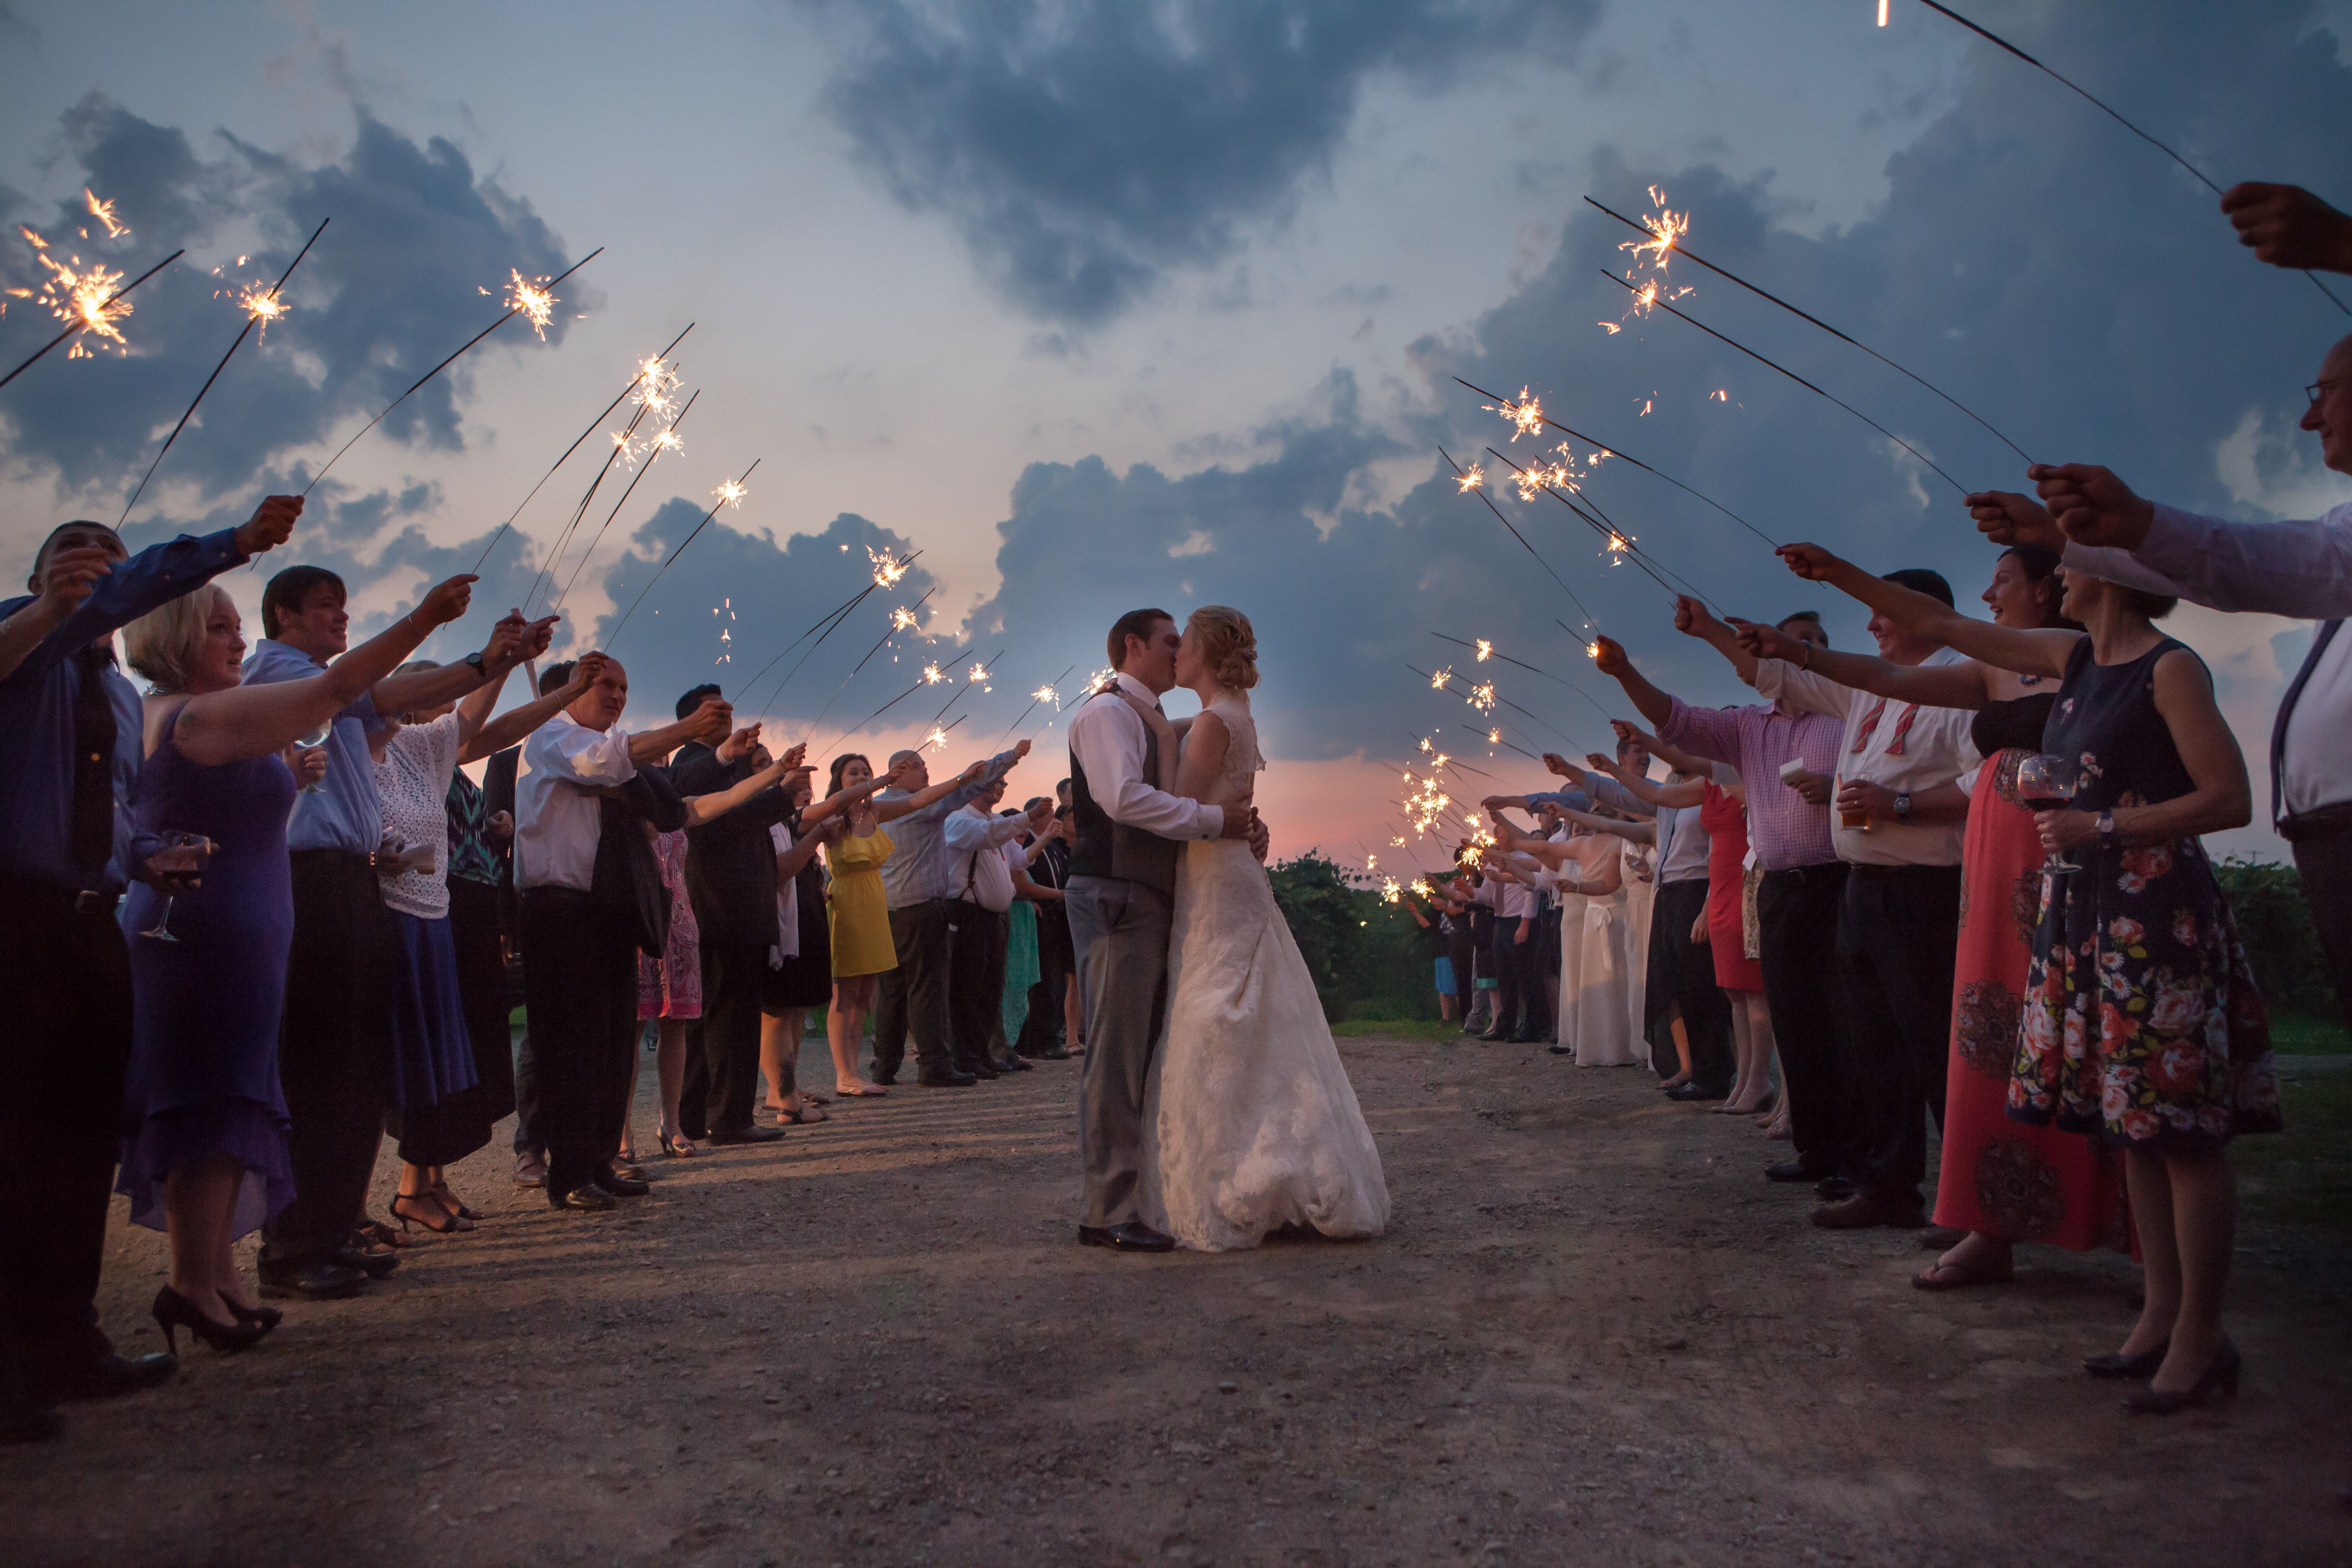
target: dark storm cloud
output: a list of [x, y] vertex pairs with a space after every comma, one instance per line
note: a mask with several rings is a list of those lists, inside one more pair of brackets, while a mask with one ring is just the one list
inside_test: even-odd
[[[112, 202], [131, 234], [110, 245], [76, 197], [32, 225], [57, 244], [132, 273], [180, 245], [192, 258], [141, 288], [126, 331], [133, 354], [44, 365], [17, 384], [1, 411], [13, 458], [73, 489], [130, 486], [236, 333], [240, 318], [207, 269], [257, 229], [263, 240], [234, 279], [273, 280], [323, 216], [334, 221], [287, 289], [293, 311], [238, 353], [169, 457], [166, 478], [202, 483], [208, 496], [240, 486], [279, 454], [357, 426], [502, 309], [496, 297], [512, 268], [535, 278], [569, 265], [563, 244], [522, 200], [478, 177], [462, 152], [439, 137], [420, 145], [361, 110], [352, 149], [341, 160], [313, 168], [219, 134], [217, 156], [203, 156], [180, 129], [156, 125], [94, 93], [61, 117], [64, 149], [90, 189]], [[462, 361], [386, 418], [380, 434], [446, 450], [463, 446], [459, 401], [470, 379]], [[0, 349], [18, 353], [37, 345], [54, 325], [19, 302], [0, 323]], [[474, 353], [530, 352], [540, 346], [524, 323], [511, 322]], [[593, 297], [583, 281], [566, 286], [547, 341], [559, 343], [570, 316]], [[17, 280], [36, 273], [26, 245], [12, 232], [5, 268]]]
[[1150, 6], [1123, 0], [1001, 0], [951, 10], [892, 2], [851, 11], [862, 42], [828, 87], [827, 106], [860, 156], [905, 206], [946, 213], [994, 286], [1024, 311], [1083, 327], [1114, 317], [1172, 268], [1210, 264], [1237, 248], [1245, 226], [1286, 216], [1303, 180], [1327, 170], [1369, 76], [1392, 71], [1420, 89], [1437, 89], [1482, 57], [1561, 58], [1586, 34], [1599, 0], [1184, 0]]

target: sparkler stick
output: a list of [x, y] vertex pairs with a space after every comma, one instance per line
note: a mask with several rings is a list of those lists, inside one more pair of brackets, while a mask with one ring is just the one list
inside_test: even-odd
[[[877, 566], [874, 579], [849, 600], [813, 624], [775, 657], [743, 687], [747, 697], [761, 678], [778, 662], [814, 633], [817, 638], [779, 681], [762, 708], [762, 712], [777, 700], [791, 679], [822, 644], [848, 616], [864, 599], [887, 584], [894, 584], [923, 552], [916, 550], [902, 559], [876, 555]], [[891, 627], [850, 673], [853, 677], [878, 647], [898, 629], [895, 616]], [[929, 597], [936, 588], [928, 591], [917, 602], [918, 605]], [[849, 678], [845, 677], [842, 685], [845, 687]], [[869, 546], [869, 556], [875, 555]]]
[[1465, 724], [1458, 727], [1473, 731], [1490, 744], [1504, 745], [1533, 760], [1541, 761], [1539, 756], [1495, 733], [1474, 726]]
[[[747, 700], [750, 692], [775, 665], [814, 634], [827, 632], [843, 619], [875, 589], [873, 584], [868, 584], [850, 599], [826, 612], [795, 638], [742, 685]], [[788, 671], [786, 678], [787, 681], [792, 672]]]
[[[915, 682], [866, 718], [844, 731], [824, 748], [827, 750], [877, 720], [907, 698], [931, 682], [919, 677]], [[949, 657], [948, 663], [961, 658], [963, 650], [960, 650], [957, 654]]]
[[731, 502], [740, 504], [744, 484], [760, 461], [756, 458], [738, 479], [723, 483], [716, 491], [713, 504], [696, 526], [663, 561], [654, 575], [604, 640], [608, 652], [618, 634], [654, 585], [719, 511]]
[[[1507, 707], [1549, 730], [1565, 742], [1572, 746], [1582, 743], [1516, 702], [1496, 693], [1493, 693], [1489, 688], [1488, 693], [1494, 702]], [[1459, 678], [1453, 676], [1450, 670], [1443, 672], [1443, 678], [1420, 669], [1408, 663], [1406, 667], [1422, 679], [1430, 682], [1433, 689], [1441, 689], [1452, 692], [1452, 682]], [[1479, 705], [1474, 695], [1471, 699], [1474, 706]], [[1608, 717], [1606, 710], [1602, 710], [1604, 720]], [[1594, 705], [1599, 708], [1597, 701]], [[1482, 734], [1486, 732], [1481, 730]]]
[[[1896, 362], [1785, 300], [1696, 255], [1675, 237], [1670, 247], [1681, 256], [1791, 313], [1870, 355], [1938, 396], [1984, 428], [2030, 464], [2032, 460], [2029, 454], [1992, 425], [1948, 394]], [[1623, 224], [1664, 239], [1654, 226], [1631, 218], [1586, 195], [1584, 202]]]
[[[2083, 98], [2132, 133], [2161, 152], [2194, 177], [2217, 197], [2223, 194], [2222, 188], [2170, 146], [2154, 137], [2086, 89], [2009, 41], [1935, 0], [1921, 0], [1922, 4], [2028, 64]], [[2337, 298], [2315, 274], [2306, 269], [2305, 273], [2317, 289], [2340, 310], [2352, 314], [2352, 308]]]
[[[1660, 308], [1812, 391], [1851, 414], [1899, 446], [1964, 494], [1967, 489], [1917, 449], [1873, 419], [1821, 387], [1660, 300], [1653, 302]], [[1603, 275], [1622, 287], [1632, 287], [1614, 274], [1603, 269]]]
[[[1498, 652], [1492, 652], [1491, 657], [1537, 674], [1564, 686], [1581, 696], [1607, 719], [1610, 717], [1606, 709], [1578, 684]], [[1444, 640], [1466, 647], [1475, 647], [1479, 645], [1433, 631], [1431, 635]], [[1565, 630], [1564, 624], [1556, 621], [1556, 625], [1562, 625]]]
[[[1538, 414], [1539, 422], [1583, 441], [1612, 458], [1622, 460], [1674, 486], [1723, 513], [1777, 550], [1779, 542], [1710, 497], [1618, 448], [1565, 425], [1547, 414]], [[1456, 375], [1455, 383], [1495, 401], [1495, 405], [1509, 418], [1515, 416], [1517, 406], [1511, 399], [1482, 389]]]
[[[517, 302], [499, 317], [418, 379], [344, 444], [314, 476], [303, 492], [305, 497], [353, 444], [442, 370], [514, 315], [524, 310], [528, 301], [519, 298]], [[600, 247], [545, 284], [538, 286], [539, 293], [543, 294], [599, 255], [604, 247]]]
[[[884, 634], [845, 678], [809, 725], [806, 732], [803, 738], [803, 742], [814, 735], [814, 731], [841, 693], [877, 652], [901, 628], [896, 612]], [[926, 590], [924, 595], [916, 601], [916, 605], [908, 608], [908, 614], [910, 623], [913, 609], [920, 606], [937, 589]], [[776, 691], [772, 693], [768, 705], [772, 706], [777, 696], [780, 696], [783, 685], [789, 682], [789, 671], [784, 681], [780, 682]], [[851, 601], [852, 607], [866, 595], [862, 593]], [[764, 718], [766, 709], [764, 705], [761, 711]], [[771, 660], [772, 666], [777, 660]]]
[[543, 585], [552, 588], [552, 573], [560, 563], [562, 556], [606, 476], [646, 415], [646, 408], [640, 407], [631, 419], [577, 504], [572, 516], [559, 531], [554, 544], [534, 577], [533, 584], [523, 604], [528, 608]]
[[1471, 470], [1465, 469], [1440, 446], [1440, 454], [1456, 472], [1458, 485], [1475, 493], [1503, 525], [1544, 568], [1595, 628], [1599, 625], [1590, 611], [1573, 591], [1526, 538], [1499, 510], [1479, 483], [1474, 482]]
[[688, 398], [684, 407], [652, 444], [646, 462], [639, 468], [599, 529], [579, 558], [572, 574], [550, 607], [559, 609], [568, 597], [569, 588], [575, 583], [602, 537], [643, 478], [648, 474], [664, 451], [673, 449], [677, 444], [673, 435], [700, 395], [698, 388]]
[[[961, 700], [971, 690], [974, 685], [982, 683], [982, 676], [971, 675], [961, 685], [935, 717], [935, 723]], [[976, 668], [984, 670], [1001, 659], [1004, 650], [1001, 649], [998, 654]]]
[[175, 425], [130, 498], [117, 524], [126, 520], [163, 460], [210, 388], [257, 322], [275, 313], [277, 302], [282, 288], [331, 220], [324, 218], [275, 284], [264, 295], [249, 296], [247, 318], [237, 335]]
[[[1569, 507], [1570, 510], [1602, 535], [1611, 552], [1626, 556], [1670, 595], [1686, 590], [1693, 595], [1713, 605], [1695, 585], [1670, 570], [1653, 563], [1654, 560], [1629, 535], [1611, 522], [1604, 522], [1552, 485], [1544, 482], [1537, 487]], [[1486, 451], [1531, 482], [1535, 482], [1528, 471], [1490, 447]]]
[[[642, 370], [584, 429], [556, 461], [494, 534], [472, 570], [478, 574], [488, 555], [530, 500], [578, 447], [599, 428], [603, 420], [646, 379], [646, 372]], [[695, 323], [690, 321], [688, 327], [654, 358], [656, 365], [667, 360], [667, 356], [694, 327]]]
[[1039, 703], [1046, 700], [1047, 693], [1055, 693], [1057, 712], [1059, 709], [1058, 688], [1075, 668], [1075, 662], [1051, 682], [1033, 694], [1031, 702], [1005, 730], [1000, 739], [1011, 736]]
[[110, 307], [185, 253], [183, 249], [176, 249], [136, 279], [118, 289], [94, 306], [79, 308], [76, 321], [0, 379], [2, 388], [54, 349], [97, 322], [107, 321]]

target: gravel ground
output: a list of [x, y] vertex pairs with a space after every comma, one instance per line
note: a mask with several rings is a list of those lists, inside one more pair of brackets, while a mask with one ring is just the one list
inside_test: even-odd
[[[0, 1480], [9, 1563], [2308, 1563], [2352, 1561], [2343, 1250], [2303, 1233], [2244, 1234], [2231, 1320], [2250, 1368], [2241, 1401], [2165, 1421], [2127, 1417], [2074, 1363], [2116, 1343], [2129, 1320], [2127, 1260], [2032, 1250], [2014, 1286], [1927, 1297], [1906, 1283], [1924, 1260], [1906, 1234], [1815, 1232], [1804, 1196], [1758, 1178], [1777, 1152], [1748, 1122], [1663, 1101], [1639, 1069], [1581, 1071], [1523, 1047], [1367, 1038], [1340, 1043], [1387, 1164], [1395, 1228], [1371, 1244], [1290, 1243], [1224, 1257], [1123, 1258], [1076, 1247], [1075, 1062], [965, 1091], [902, 1089], [770, 1145], [657, 1163], [656, 1193], [609, 1216], [559, 1215], [510, 1185], [503, 1141], [457, 1172], [458, 1189], [491, 1215], [474, 1235], [416, 1246], [394, 1279], [347, 1303], [298, 1304], [263, 1348], [236, 1357], [194, 1349], [172, 1386], [72, 1412], [64, 1440], [9, 1453]], [[161, 1238], [121, 1222], [100, 1304], [125, 1349], [161, 1347], [143, 1306], [163, 1277]], [[830, 1081], [814, 1040], [803, 1081]]]

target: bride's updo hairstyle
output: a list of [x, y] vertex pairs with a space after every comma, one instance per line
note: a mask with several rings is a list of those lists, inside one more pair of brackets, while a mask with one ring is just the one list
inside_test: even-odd
[[1235, 608], [1209, 605], [1194, 610], [1187, 626], [1194, 633], [1202, 658], [1219, 684], [1234, 690], [1252, 689], [1258, 682], [1255, 633], [1248, 617]]

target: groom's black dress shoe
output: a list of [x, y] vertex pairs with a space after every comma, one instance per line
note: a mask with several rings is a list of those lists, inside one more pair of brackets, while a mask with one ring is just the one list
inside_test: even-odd
[[969, 1087], [979, 1081], [975, 1076], [951, 1067], [924, 1068], [919, 1075], [918, 1083], [925, 1087]]
[[1082, 1245], [1130, 1252], [1165, 1252], [1174, 1249], [1172, 1238], [1137, 1221], [1129, 1221], [1111, 1227], [1080, 1226], [1077, 1237]]

